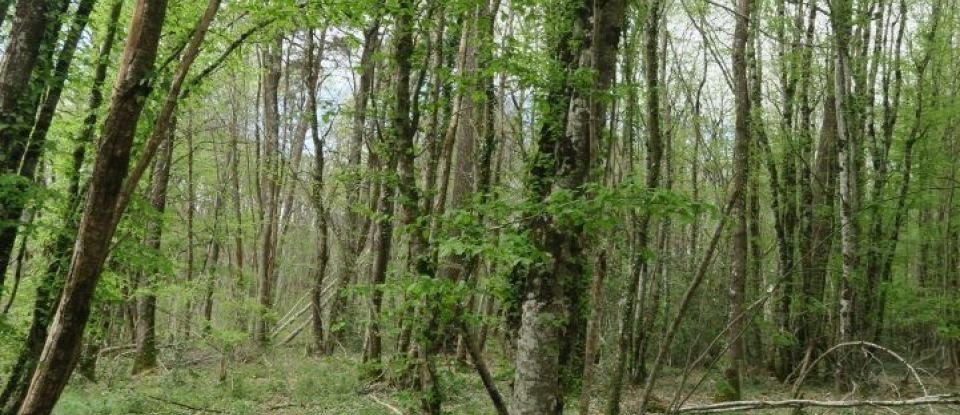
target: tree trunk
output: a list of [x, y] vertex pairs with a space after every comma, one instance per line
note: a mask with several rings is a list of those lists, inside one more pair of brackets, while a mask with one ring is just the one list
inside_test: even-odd
[[[386, 273], [392, 246], [394, 199], [395, 189], [390, 180], [381, 180], [379, 193], [376, 204], [377, 219], [374, 227], [373, 242], [374, 259], [372, 264], [369, 284], [372, 289], [369, 306], [368, 321], [364, 336], [364, 350], [362, 356], [362, 363], [370, 365], [368, 374], [372, 376], [378, 375], [383, 372], [380, 367], [382, 347], [382, 341], [380, 331], [380, 314], [383, 298], [382, 286], [386, 281]], [[392, 176], [396, 170], [397, 162], [397, 156], [395, 151], [387, 150], [386, 161], [381, 167], [380, 175], [385, 176]]]
[[[852, 121], [852, 104], [849, 100], [850, 82], [849, 61], [849, 44], [851, 35], [852, 7], [852, 0], [839, 0], [831, 3], [831, 23], [834, 33], [834, 45], [836, 56], [833, 70], [839, 167], [841, 252], [842, 256], [842, 273], [838, 296], [839, 303], [838, 318], [838, 342], [855, 340], [859, 333], [855, 318], [855, 310], [858, 306], [858, 284], [855, 280], [859, 267], [859, 227], [856, 216], [858, 201], [855, 143], [850, 128]], [[852, 363], [840, 358], [835, 372], [837, 385], [841, 390], [851, 387], [849, 377]]]
[[63, 279], [69, 259], [72, 255], [72, 244], [79, 221], [81, 197], [83, 192], [80, 187], [80, 173], [85, 157], [86, 147], [92, 141], [98, 112], [103, 100], [102, 91], [109, 62], [109, 58], [115, 42], [118, 20], [122, 8], [123, 0], [116, 0], [112, 3], [103, 43], [99, 51], [93, 82], [90, 92], [86, 117], [83, 122], [80, 134], [76, 137], [71, 168], [68, 177], [69, 204], [62, 213], [63, 230], [43, 249], [51, 258], [40, 282], [34, 302], [33, 314], [27, 338], [0, 397], [0, 406], [4, 415], [13, 415], [20, 409], [48, 332], [48, 327], [54, 306], [59, 302]]
[[[792, 323], [797, 334], [798, 355], [815, 355], [818, 351], [820, 322], [819, 317], [819, 304], [822, 300], [828, 263], [833, 241], [834, 198], [837, 185], [837, 153], [835, 131], [835, 112], [824, 111], [818, 148], [815, 154], [813, 148], [811, 89], [813, 72], [811, 67], [812, 57], [811, 41], [816, 23], [816, 4], [811, 4], [808, 9], [806, 29], [804, 37], [805, 46], [802, 50], [802, 55], [799, 99], [801, 108], [799, 131], [802, 155], [808, 160], [815, 158], [813, 169], [802, 163], [801, 187], [803, 226], [798, 245], [803, 263], [801, 280], [798, 312]], [[825, 109], [835, 108], [831, 83], [827, 77], [825, 96]]]
[[204, 322], [203, 330], [204, 334], [209, 334], [213, 326], [212, 318], [214, 305], [214, 289], [217, 284], [217, 271], [220, 255], [221, 245], [220, 236], [218, 231], [221, 215], [223, 200], [223, 194], [226, 190], [223, 181], [220, 182], [221, 190], [215, 197], [213, 211], [214, 225], [206, 251], [205, 257], [201, 269], [201, 274], [204, 275], [206, 291], [205, 289], [203, 312]]
[[114, 211], [127, 171], [136, 125], [150, 90], [149, 83], [145, 82], [152, 72], [166, 11], [166, 0], [141, 0], [137, 5], [124, 54], [123, 64], [119, 70], [111, 109], [105, 120], [82, 219], [79, 227], [75, 249], [63, 294], [48, 337], [19, 414], [24, 415], [46, 415], [50, 413], [65, 386], [76, 363], [83, 332], [90, 313], [90, 302], [115, 229]]
[[[590, 113], [604, 107], [592, 100], [602, 98], [594, 91], [605, 92], [612, 82], [614, 64], [627, 5], [619, 0], [596, 1], [571, 4], [572, 20], [565, 22], [569, 30], [554, 46], [559, 61], [568, 71], [548, 93], [549, 103], [536, 157], [531, 166], [531, 189], [535, 203], [546, 203], [554, 191], [568, 190], [583, 198], [582, 186], [588, 182], [592, 161], [591, 150], [598, 146], [590, 141], [590, 129], [593, 124], [591, 116], [598, 117], [604, 112]], [[532, 265], [520, 289], [523, 293], [521, 324], [519, 332], [515, 382], [511, 414], [560, 414], [564, 410], [562, 368], [572, 355], [572, 343], [581, 336], [579, 324], [579, 288], [583, 270], [581, 242], [584, 237], [582, 225], [557, 223], [555, 218], [545, 215], [531, 220], [526, 224], [537, 249], [548, 254], [550, 261]], [[593, 87], [586, 90], [572, 81], [572, 74], [579, 68], [595, 68]], [[572, 46], [564, 36], [585, 40]]]
[[590, 289], [590, 315], [587, 328], [587, 336], [584, 354], [584, 361], [581, 392], [579, 403], [579, 415], [589, 415], [591, 401], [595, 361], [597, 356], [600, 327], [603, 308], [603, 285], [606, 274], [607, 261], [605, 252], [601, 252], [596, 262]]
[[[140, 273], [140, 286], [147, 290], [137, 300], [136, 346], [133, 369], [134, 375], [157, 367], [157, 355], [155, 325], [156, 315], [156, 293], [158, 274], [157, 270], [149, 269]], [[161, 246], [161, 239], [163, 227], [163, 217], [167, 201], [167, 194], [173, 151], [173, 141], [176, 121], [172, 121], [173, 127], [168, 130], [169, 137], [164, 141], [159, 150], [160, 156], [155, 163], [149, 194], [151, 206], [154, 210], [153, 214], [155, 219], [149, 221], [146, 226], [146, 234], [144, 245], [149, 249], [159, 253]]]
[[280, 126], [278, 103], [278, 90], [281, 73], [282, 37], [278, 36], [263, 50], [264, 71], [263, 82], [264, 138], [262, 171], [262, 186], [264, 214], [260, 229], [260, 265], [257, 283], [257, 300], [259, 308], [254, 324], [254, 341], [260, 348], [265, 347], [269, 340], [270, 325], [268, 314], [272, 307], [274, 280], [274, 256], [277, 243], [276, 239], [279, 195], [278, 151]]
[[312, 352], [318, 354], [325, 351], [322, 312], [322, 294], [327, 265], [329, 257], [329, 238], [328, 223], [329, 217], [326, 209], [324, 195], [324, 165], [325, 161], [324, 146], [324, 139], [320, 136], [318, 121], [316, 114], [317, 106], [317, 98], [316, 93], [319, 74], [319, 63], [322, 59], [326, 32], [325, 28], [320, 38], [320, 53], [314, 53], [313, 30], [308, 31], [305, 52], [307, 59], [307, 70], [306, 83], [308, 87], [307, 116], [309, 121], [314, 152], [312, 200], [317, 218], [318, 237], [316, 252], [316, 265], [311, 295], [311, 309], [313, 336]]
[[[230, 196], [235, 225], [232, 230], [233, 234], [233, 253], [234, 261], [233, 265], [234, 293], [237, 300], [245, 297], [246, 287], [244, 273], [243, 213], [241, 205], [242, 201], [240, 182], [240, 132], [241, 128], [237, 107], [232, 107], [230, 118], [230, 154], [229, 161], [230, 187]], [[237, 320], [237, 325], [240, 330], [246, 330], [245, 318], [241, 315]]]
[[[59, 21], [67, 2], [60, 0], [38, 0], [34, 1], [18, 1], [13, 22], [4, 47], [3, 61], [0, 65], [0, 174], [19, 174], [21, 161], [28, 148], [31, 130], [36, 113], [36, 107], [46, 81], [59, 27]], [[0, 198], [11, 201], [0, 206], [0, 277], [0, 287], [4, 286], [5, 278], [21, 217], [26, 202], [24, 192], [27, 180], [14, 183], [11, 189], [0, 189]]]
[[[646, 143], [647, 152], [645, 185], [650, 189], [659, 188], [662, 171], [663, 143], [660, 122], [660, 87], [658, 50], [662, 8], [660, 0], [652, 0], [650, 4], [649, 14], [646, 22], [644, 56], [644, 74], [647, 97], [646, 106], [646, 117], [648, 137]], [[641, 291], [641, 280], [646, 280], [649, 274], [646, 270], [646, 261], [643, 254], [636, 254], [634, 259], [623, 299], [625, 305], [620, 323], [620, 330], [616, 358], [610, 385], [606, 411], [607, 415], [616, 415], [620, 413], [620, 402], [623, 385], [623, 379], [628, 369], [628, 361], [631, 355], [635, 356], [636, 366], [640, 366], [639, 344], [631, 344], [633, 339], [645, 335], [636, 331], [634, 315], [638, 309], [642, 313], [646, 307], [643, 301], [637, 306], [637, 298]], [[635, 245], [636, 253], [645, 251], [649, 242], [650, 215], [645, 213], [638, 218], [634, 215], [632, 219], [636, 228]]]
[[729, 291], [729, 316], [726, 357], [728, 361], [723, 373], [725, 384], [718, 388], [718, 396], [723, 400], [735, 401], [741, 398], [741, 360], [744, 356], [743, 343], [741, 337], [745, 323], [741, 315], [744, 311], [744, 296], [748, 267], [748, 234], [747, 184], [750, 166], [751, 131], [750, 127], [751, 107], [747, 78], [746, 57], [746, 46], [749, 36], [750, 15], [752, 7], [752, 0], [738, 0], [732, 57], [734, 76], [734, 91], [736, 106], [733, 177], [733, 208], [732, 215], [734, 219], [733, 236], [732, 269]]
[[[363, 178], [361, 174], [364, 141], [371, 142], [366, 133], [368, 104], [372, 91], [376, 73], [375, 53], [379, 50], [381, 13], [379, 7], [374, 18], [365, 29], [363, 45], [359, 64], [361, 71], [358, 90], [354, 99], [355, 106], [351, 139], [348, 148], [348, 163], [345, 184], [351, 191], [347, 193], [347, 210], [346, 219], [348, 232], [340, 232], [346, 235], [336, 238], [340, 247], [341, 271], [336, 282], [336, 291], [345, 286], [360, 274], [360, 262], [361, 254], [367, 242], [371, 221], [357, 212], [361, 209], [376, 208], [377, 198], [363, 199], [369, 190], [379, 189], [374, 180]], [[338, 320], [338, 313], [345, 307], [345, 299], [335, 292], [333, 304], [329, 309], [328, 319], [331, 326]], [[374, 161], [376, 157], [371, 152], [368, 162]], [[336, 333], [330, 333], [329, 339], [332, 343]]]
[[[194, 146], [193, 137], [195, 133], [192, 120], [188, 119], [188, 123], [185, 134], [187, 153], [186, 152], [187, 164], [186, 184], [187, 190], [186, 199], [186, 259], [185, 284], [188, 288], [192, 288], [195, 275], [195, 234], [194, 227], [196, 207], [196, 195], [194, 177]], [[192, 295], [186, 295], [183, 312], [180, 318], [180, 336], [185, 340], [191, 337], [191, 327], [193, 318]], [[167, 140], [174, 139], [172, 132]]]

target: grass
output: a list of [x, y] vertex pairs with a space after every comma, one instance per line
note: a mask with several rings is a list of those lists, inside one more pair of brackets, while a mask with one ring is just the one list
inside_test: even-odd
[[[308, 357], [301, 351], [293, 349], [279, 349], [249, 362], [231, 364], [225, 383], [218, 382], [218, 364], [214, 358], [191, 366], [160, 368], [144, 376], [129, 377], [129, 364], [120, 359], [111, 359], [101, 363], [101, 378], [99, 382], [74, 381], [64, 393], [54, 412], [58, 415], [100, 415], [223, 413], [237, 415], [281, 414], [286, 415], [311, 414], [340, 414], [377, 415], [394, 413], [386, 405], [394, 407], [406, 414], [419, 413], [419, 403], [412, 392], [388, 387], [383, 384], [368, 385], [360, 383], [356, 356], [340, 354], [318, 358]], [[471, 370], [451, 364], [441, 366], [445, 398], [444, 411], [453, 414], [477, 415], [492, 413], [492, 407], [480, 381]]]
[[[100, 368], [101, 378], [98, 384], [75, 379], [64, 393], [54, 413], [58, 415], [203, 414], [259, 415], [264, 414], [290, 415], [309, 414], [377, 415], [396, 413], [390, 406], [406, 414], [420, 414], [418, 399], [413, 392], [389, 387], [385, 383], [367, 384], [359, 380], [357, 355], [341, 354], [316, 358], [307, 356], [298, 348], [280, 348], [243, 363], [231, 363], [226, 381], [218, 381], [218, 356], [211, 354], [195, 356], [166, 356], [165, 362], [186, 361], [195, 363], [160, 368], [146, 375], [131, 377], [129, 358], [104, 358]], [[445, 397], [443, 411], [450, 414], [475, 415], [495, 413], [482, 385], [473, 370], [448, 361], [439, 367]], [[751, 374], [744, 386], [745, 398], [767, 400], [786, 399], [790, 389], [759, 374]], [[894, 399], [898, 392], [910, 397], [919, 395], [915, 387], [896, 382], [904, 377], [898, 374], [875, 391], [874, 398]], [[658, 401], [669, 400], [679, 385], [679, 371], [669, 368], [653, 393]], [[806, 410], [807, 415], [820, 414], [840, 415], [894, 413], [878, 408], [831, 410], [815, 408]], [[804, 396], [811, 399], [844, 399], [834, 393], [828, 384], [811, 384], [804, 388]], [[639, 387], [631, 387], [624, 391], [622, 409], [625, 414], [636, 413], [640, 395]], [[708, 379], [686, 404], [704, 404], [712, 402], [713, 382]], [[493, 367], [502, 393], [509, 395], [507, 364]], [[604, 392], [594, 391], [593, 413], [600, 414], [604, 406]], [[896, 408], [899, 414], [929, 413], [928, 407]], [[949, 392], [950, 388], [942, 383], [927, 384], [931, 393]], [[748, 412], [751, 414], [786, 415], [792, 412], [788, 409]], [[567, 397], [567, 414], [576, 413], [577, 397]], [[944, 407], [938, 413], [946, 414], [957, 409]], [[701, 371], [690, 378], [699, 379]]]

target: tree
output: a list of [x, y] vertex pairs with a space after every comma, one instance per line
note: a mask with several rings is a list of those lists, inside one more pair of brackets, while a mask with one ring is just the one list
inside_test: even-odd
[[[30, 134], [38, 102], [45, 80], [45, 72], [49, 67], [59, 27], [59, 19], [68, 2], [58, 0], [41, 0], [37, 1], [18, 1], [0, 69], [0, 168], [0, 175], [18, 175], [29, 181], [33, 171], [20, 171], [21, 160], [28, 149]], [[19, 182], [11, 189], [1, 189], [5, 193], [0, 195], [5, 201], [0, 209], [0, 287], [4, 282], [25, 201], [23, 196], [24, 182]]]
[[[616, 363], [610, 389], [606, 413], [610, 415], [617, 415], [620, 411], [620, 397], [623, 385], [623, 377], [627, 371], [628, 361], [632, 348], [640, 345], [631, 344], [636, 335], [643, 337], [644, 333], [634, 333], [645, 328], [636, 326], [634, 316], [637, 310], [642, 316], [646, 311], [642, 301], [638, 310], [636, 305], [641, 279], [648, 280], [650, 273], [643, 252], [648, 248], [651, 217], [648, 212], [635, 219], [636, 233], [636, 248], [641, 253], [637, 255], [624, 295], [625, 309], [621, 321], [621, 329], [618, 343]], [[650, 3], [645, 29], [644, 78], [647, 95], [646, 109], [647, 139], [646, 143], [647, 153], [645, 185], [651, 190], [660, 186], [660, 178], [662, 173], [663, 143], [660, 122], [660, 102], [659, 98], [660, 88], [658, 51], [660, 34], [661, 4], [660, 0], [656, 0]], [[637, 366], [643, 366], [639, 361]]]
[[[132, 373], [137, 374], [152, 369], [157, 366], [157, 350], [155, 328], [156, 296], [153, 292], [157, 285], [156, 280], [159, 276], [153, 270], [139, 274], [140, 284], [148, 291], [137, 299], [136, 354]], [[170, 176], [170, 166], [173, 160], [173, 137], [176, 128], [171, 128], [168, 133], [170, 137], [166, 138], [160, 148], [160, 156], [155, 162], [149, 190], [151, 207], [155, 210], [154, 214], [158, 217], [147, 223], [147, 233], [144, 243], [148, 248], [159, 252], [160, 248], [163, 224], [162, 217], [166, 208], [167, 198], [167, 192]]]
[[[532, 265], [523, 286], [522, 314], [516, 361], [516, 374], [511, 413], [522, 414], [560, 414], [564, 406], [561, 381], [562, 365], [569, 361], [572, 351], [568, 343], [579, 337], [579, 284], [584, 267], [581, 259], [583, 231], [582, 224], [568, 224], [561, 218], [541, 213], [527, 224], [534, 246], [551, 259]], [[591, 90], [576, 86], [571, 78], [578, 68], [603, 68], [600, 63], [610, 63], [610, 56], [616, 56], [626, 3], [614, 0], [601, 2], [595, 9], [592, 2], [565, 4], [570, 15], [565, 27], [569, 32], [556, 42], [554, 52], [561, 71], [553, 85], [560, 86], [547, 92], [549, 104], [539, 139], [537, 157], [531, 167], [529, 189], [530, 197], [538, 203], [548, 202], [552, 194], [570, 192], [576, 197], [581, 197], [591, 168], [590, 150], [595, 147], [589, 136]], [[611, 84], [613, 71], [598, 71], [592, 81], [596, 91], [604, 91]], [[599, 32], [600, 36], [594, 44], [591, 40]]]
[[104, 122], [104, 133], [101, 137], [88, 194], [79, 228], [73, 257], [61, 300], [53, 319], [51, 329], [19, 414], [26, 415], [41, 415], [50, 414], [76, 363], [83, 331], [90, 314], [90, 302], [115, 229], [114, 211], [128, 166], [133, 137], [140, 114], [150, 91], [149, 80], [153, 67], [167, 6], [166, 0], [141, 0], [137, 5], [124, 53], [125, 58], [119, 72], [110, 110]]
[[324, 193], [324, 169], [325, 161], [324, 148], [325, 140], [320, 136], [317, 114], [317, 91], [319, 79], [320, 64], [323, 54], [326, 29], [323, 29], [320, 39], [320, 46], [315, 55], [314, 34], [312, 30], [308, 31], [306, 43], [307, 67], [306, 84], [308, 88], [308, 98], [306, 110], [309, 121], [312, 141], [315, 153], [314, 158], [312, 199], [317, 217], [318, 238], [317, 245], [315, 279], [311, 294], [311, 306], [313, 337], [313, 353], [321, 353], [325, 350], [322, 315], [323, 311], [323, 287], [329, 259], [329, 220]]
[[263, 206], [264, 210], [260, 230], [260, 250], [259, 273], [256, 292], [258, 304], [260, 308], [254, 321], [254, 335], [256, 343], [261, 347], [265, 347], [269, 339], [269, 313], [272, 307], [273, 297], [275, 256], [277, 245], [280, 183], [278, 161], [280, 125], [278, 103], [278, 90], [281, 76], [283, 43], [283, 37], [278, 34], [264, 49], [262, 55], [264, 69], [263, 84], [264, 130], [263, 160], [261, 176]]
[[106, 76], [108, 59], [115, 43], [118, 20], [122, 7], [122, 0], [115, 0], [111, 6], [106, 34], [99, 51], [93, 82], [90, 91], [88, 106], [88, 115], [84, 118], [82, 128], [76, 139], [69, 176], [68, 196], [69, 200], [67, 207], [60, 214], [64, 228], [42, 251], [51, 256], [37, 290], [28, 334], [0, 398], [4, 414], [15, 414], [22, 403], [48, 333], [48, 328], [55, 306], [59, 302], [62, 285], [62, 281], [72, 253], [73, 238], [79, 223], [79, 211], [81, 204], [80, 171], [84, 162], [87, 146], [92, 139], [99, 109], [102, 104], [102, 89]]
[[748, 239], [747, 232], [748, 216], [747, 201], [748, 197], [747, 186], [750, 165], [751, 131], [750, 127], [751, 107], [747, 78], [746, 47], [749, 36], [749, 29], [752, 0], [738, 0], [732, 57], [732, 63], [734, 74], [734, 93], [736, 104], [736, 119], [734, 149], [732, 214], [734, 218], [731, 280], [729, 290], [729, 315], [726, 357], [728, 361], [724, 373], [724, 383], [718, 393], [725, 400], [739, 400], [741, 396], [741, 360], [744, 355], [744, 344], [742, 338], [746, 325], [743, 319], [748, 261]]

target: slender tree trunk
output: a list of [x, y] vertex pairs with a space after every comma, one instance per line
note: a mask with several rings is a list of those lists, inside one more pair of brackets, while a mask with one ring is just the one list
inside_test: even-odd
[[317, 106], [317, 98], [316, 93], [319, 74], [319, 63], [322, 59], [326, 32], [325, 28], [320, 38], [319, 53], [314, 54], [314, 35], [312, 30], [308, 31], [305, 52], [307, 59], [307, 71], [306, 82], [308, 89], [307, 111], [314, 151], [312, 200], [317, 217], [318, 238], [316, 252], [316, 265], [311, 295], [311, 309], [313, 336], [312, 352], [318, 354], [325, 350], [322, 314], [322, 294], [327, 265], [329, 257], [329, 246], [328, 213], [326, 209], [324, 195], [324, 165], [325, 161], [324, 146], [324, 140], [320, 135], [318, 121], [316, 114]]
[[[838, 342], [855, 340], [858, 336], [857, 329], [854, 325], [855, 310], [858, 306], [856, 274], [859, 268], [859, 226], [855, 217], [858, 207], [858, 198], [855, 148], [854, 141], [850, 128], [852, 121], [852, 104], [849, 100], [850, 82], [849, 61], [849, 44], [851, 35], [852, 7], [852, 0], [839, 0], [831, 3], [831, 23], [834, 33], [834, 51], [836, 55], [833, 71], [835, 94], [836, 120], [839, 166], [841, 250], [842, 258], [842, 273], [838, 296], [839, 303], [838, 318]], [[852, 362], [847, 362], [842, 358], [837, 360], [836, 381], [839, 388], [846, 389], [850, 387], [849, 378]]]
[[[662, 5], [660, 0], [654, 0], [649, 3], [648, 15], [645, 28], [644, 67], [645, 88], [647, 96], [646, 107], [646, 117], [648, 137], [646, 143], [647, 152], [645, 185], [650, 189], [659, 188], [662, 171], [663, 147], [662, 133], [660, 125], [660, 93], [659, 62], [658, 55]], [[637, 298], [641, 291], [642, 282], [649, 279], [644, 254], [636, 254], [624, 295], [624, 308], [620, 324], [620, 330], [615, 365], [610, 383], [606, 414], [615, 415], [620, 414], [620, 403], [624, 377], [628, 369], [628, 361], [632, 353], [638, 362], [643, 357], [630, 351], [639, 351], [638, 344], [632, 344], [631, 340], [644, 335], [636, 332], [634, 315], [638, 309], [643, 312], [646, 307], [643, 301], [637, 306]], [[638, 218], [634, 216], [633, 221], [636, 228], [635, 245], [637, 252], [645, 251], [649, 242], [650, 215], [645, 213]], [[637, 377], [646, 377], [644, 373]]]
[[[195, 133], [192, 120], [188, 120], [188, 124], [185, 133], [187, 166], [186, 183], [187, 187], [186, 202], [186, 265], [185, 280], [186, 286], [192, 290], [195, 276], [195, 232], [194, 228], [196, 207], [196, 195], [194, 177], [194, 146], [193, 137]], [[193, 317], [192, 295], [187, 294], [180, 322], [180, 332], [183, 339], [189, 339], [191, 335], [191, 328]], [[172, 134], [167, 140], [175, 138]]]
[[204, 277], [205, 281], [205, 290], [203, 312], [204, 321], [203, 330], [204, 334], [209, 334], [213, 326], [214, 290], [217, 284], [218, 266], [220, 256], [221, 246], [220, 235], [218, 231], [223, 202], [223, 193], [225, 193], [226, 187], [221, 180], [221, 190], [215, 197], [213, 211], [214, 224], [206, 250], [205, 258], [201, 267], [201, 273]]
[[0, 206], [0, 293], [3, 287], [25, 202], [25, 187], [31, 176], [20, 173], [21, 161], [27, 151], [38, 102], [46, 84], [59, 29], [59, 21], [67, 2], [60, 0], [38, 0], [34, 1], [18, 1], [13, 22], [4, 49], [3, 61], [0, 65], [0, 174], [20, 174], [25, 180], [16, 183], [0, 195], [3, 199], [11, 201]]
[[[243, 227], [243, 218], [240, 182], [240, 123], [238, 110], [235, 106], [231, 111], [230, 128], [230, 155], [229, 159], [230, 189], [230, 196], [235, 225], [232, 230], [233, 236], [233, 248], [234, 264], [233, 273], [235, 296], [239, 299], [245, 297], [244, 256]], [[244, 320], [241, 316], [238, 320], [238, 325], [241, 330], [247, 329]]]
[[732, 215], [734, 219], [733, 238], [732, 271], [729, 289], [729, 326], [726, 357], [727, 365], [723, 372], [725, 383], [718, 391], [718, 395], [724, 400], [734, 401], [741, 399], [741, 366], [744, 353], [744, 344], [741, 336], [745, 322], [740, 317], [744, 310], [744, 297], [748, 266], [748, 241], [747, 228], [748, 220], [747, 197], [747, 186], [750, 164], [751, 131], [750, 127], [751, 107], [747, 78], [746, 55], [746, 46], [749, 36], [749, 29], [752, 0], [738, 0], [732, 59], [734, 75], [734, 93], [736, 105], [735, 139], [734, 144], [733, 189], [734, 194]]
[[[368, 375], [375, 376], [383, 372], [380, 367], [382, 347], [379, 319], [383, 298], [382, 286], [386, 281], [386, 273], [392, 246], [393, 220], [395, 186], [391, 184], [391, 180], [381, 180], [379, 193], [376, 204], [377, 219], [374, 227], [373, 244], [374, 255], [369, 282], [372, 288], [368, 313], [368, 321], [364, 336], [364, 351], [362, 355], [362, 363], [371, 365]], [[383, 176], [392, 176], [396, 170], [397, 162], [396, 152], [388, 150], [386, 155], [387, 161], [382, 165], [380, 173]]]
[[92, 141], [98, 117], [98, 112], [103, 100], [102, 91], [105, 80], [111, 52], [115, 43], [118, 21], [124, 0], [113, 0], [103, 42], [100, 48], [88, 102], [87, 115], [84, 120], [81, 131], [76, 138], [72, 164], [68, 178], [69, 204], [62, 212], [62, 220], [65, 230], [57, 234], [50, 244], [43, 249], [51, 258], [40, 282], [34, 302], [33, 315], [25, 343], [10, 374], [0, 398], [3, 415], [13, 415], [18, 411], [25, 397], [26, 391], [41, 353], [55, 305], [59, 302], [63, 279], [68, 266], [67, 262], [72, 255], [72, 244], [79, 221], [81, 198], [83, 192], [80, 185], [81, 169], [85, 159], [86, 148]]
[[595, 361], [597, 356], [600, 327], [603, 308], [603, 286], [606, 273], [607, 261], [605, 252], [601, 252], [596, 262], [590, 289], [590, 315], [587, 328], [587, 336], [584, 354], [584, 361], [581, 392], [579, 403], [579, 415], [589, 415], [591, 401]]
[[254, 339], [259, 347], [265, 347], [270, 338], [269, 315], [273, 303], [274, 273], [277, 229], [279, 180], [278, 161], [278, 151], [280, 128], [278, 101], [278, 88], [281, 75], [282, 37], [278, 35], [263, 51], [264, 69], [263, 95], [264, 117], [264, 143], [262, 171], [262, 184], [264, 215], [260, 230], [260, 265], [257, 286], [257, 300], [259, 308], [254, 324]]
[[[798, 359], [800, 354], [814, 355], [820, 342], [818, 331], [820, 327], [818, 305], [822, 301], [828, 262], [832, 246], [833, 221], [834, 215], [833, 202], [836, 191], [837, 162], [835, 128], [835, 113], [824, 110], [820, 138], [817, 151], [813, 151], [811, 88], [813, 72], [811, 68], [812, 56], [812, 41], [816, 22], [817, 8], [814, 2], [807, 10], [807, 20], [804, 38], [805, 45], [802, 52], [799, 100], [801, 105], [799, 127], [802, 156], [808, 160], [815, 158], [812, 170], [807, 163], [802, 163], [801, 185], [803, 213], [803, 231], [800, 236], [799, 247], [803, 262], [798, 312], [793, 322], [797, 335]], [[825, 109], [835, 108], [832, 84], [827, 76], [825, 96]]]
[[[157, 367], [157, 354], [155, 324], [156, 318], [156, 305], [157, 299], [155, 291], [158, 286], [157, 280], [159, 276], [157, 270], [150, 269], [140, 273], [140, 286], [147, 291], [137, 299], [137, 316], [135, 342], [136, 346], [133, 369], [135, 375]], [[148, 221], [144, 244], [148, 249], [159, 252], [163, 227], [163, 217], [167, 201], [167, 192], [170, 175], [170, 166], [172, 161], [175, 120], [174, 127], [168, 130], [169, 137], [164, 141], [159, 150], [160, 156], [155, 162], [152, 179], [149, 191], [150, 204], [154, 210], [155, 219]]]

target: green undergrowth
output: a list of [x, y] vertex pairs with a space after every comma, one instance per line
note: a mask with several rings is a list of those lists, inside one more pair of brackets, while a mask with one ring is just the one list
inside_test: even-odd
[[[221, 413], [236, 415], [255, 414], [344, 414], [375, 415], [396, 413], [392, 407], [406, 414], [419, 413], [419, 404], [413, 391], [395, 389], [382, 382], [371, 384], [359, 381], [357, 356], [340, 354], [323, 357], [309, 357], [298, 349], [280, 349], [243, 363], [230, 363], [225, 382], [219, 382], [219, 363], [217, 358], [199, 359], [205, 361], [188, 366], [159, 368], [146, 375], [130, 377], [127, 363], [118, 358], [101, 362], [101, 376], [97, 383], [75, 380], [64, 393], [54, 413], [58, 415], [169, 414]], [[480, 381], [472, 370], [452, 363], [441, 365], [445, 398], [444, 412], [455, 414], [492, 414], [493, 409]]]
[[[98, 383], [93, 383], [76, 377], [65, 392], [54, 413], [58, 415], [203, 414], [259, 415], [264, 414], [300, 415], [333, 414], [354, 415], [421, 414], [417, 396], [411, 391], [394, 388], [383, 382], [361, 382], [357, 355], [341, 353], [323, 357], [309, 357], [298, 347], [278, 349], [228, 365], [226, 380], [219, 382], [220, 364], [218, 354], [211, 352], [165, 352], [161, 367], [145, 375], [131, 376], [129, 354], [101, 359]], [[452, 359], [440, 359], [439, 367], [445, 399], [443, 408], [445, 413], [469, 415], [496, 414], [485, 390], [472, 368], [455, 363]], [[890, 372], [865, 396], [848, 396], [832, 390], [830, 379], [814, 380], [804, 387], [803, 398], [817, 400], [839, 400], [860, 398], [885, 399], [918, 396], [921, 392], [917, 386], [904, 381], [905, 373]], [[790, 388], [756, 372], [743, 383], [744, 399], [773, 401], [790, 398]], [[650, 411], [665, 407], [679, 387], [682, 374], [678, 369], [667, 368], [655, 389]], [[686, 405], [703, 405], [715, 401], [711, 395], [716, 389], [715, 377], [697, 370], [690, 376], [684, 390], [704, 376], [706, 380], [686, 401]], [[810, 408], [804, 414], [859, 415], [894, 413], [881, 408], [862, 407], [854, 409]], [[491, 355], [491, 367], [501, 392], [509, 399], [510, 365]], [[634, 414], [638, 412], [642, 387], [631, 385], [623, 393], [622, 414]], [[602, 377], [590, 393], [594, 397], [591, 414], [601, 414], [605, 406], [606, 386]], [[924, 380], [931, 394], [955, 392], [943, 379], [932, 377]], [[903, 415], [930, 413], [928, 407], [896, 408], [896, 413]], [[743, 413], [754, 415], [792, 415], [790, 408]], [[577, 396], [568, 396], [565, 414], [577, 413]], [[955, 413], [956, 408], [942, 407], [937, 409], [940, 414]]]

